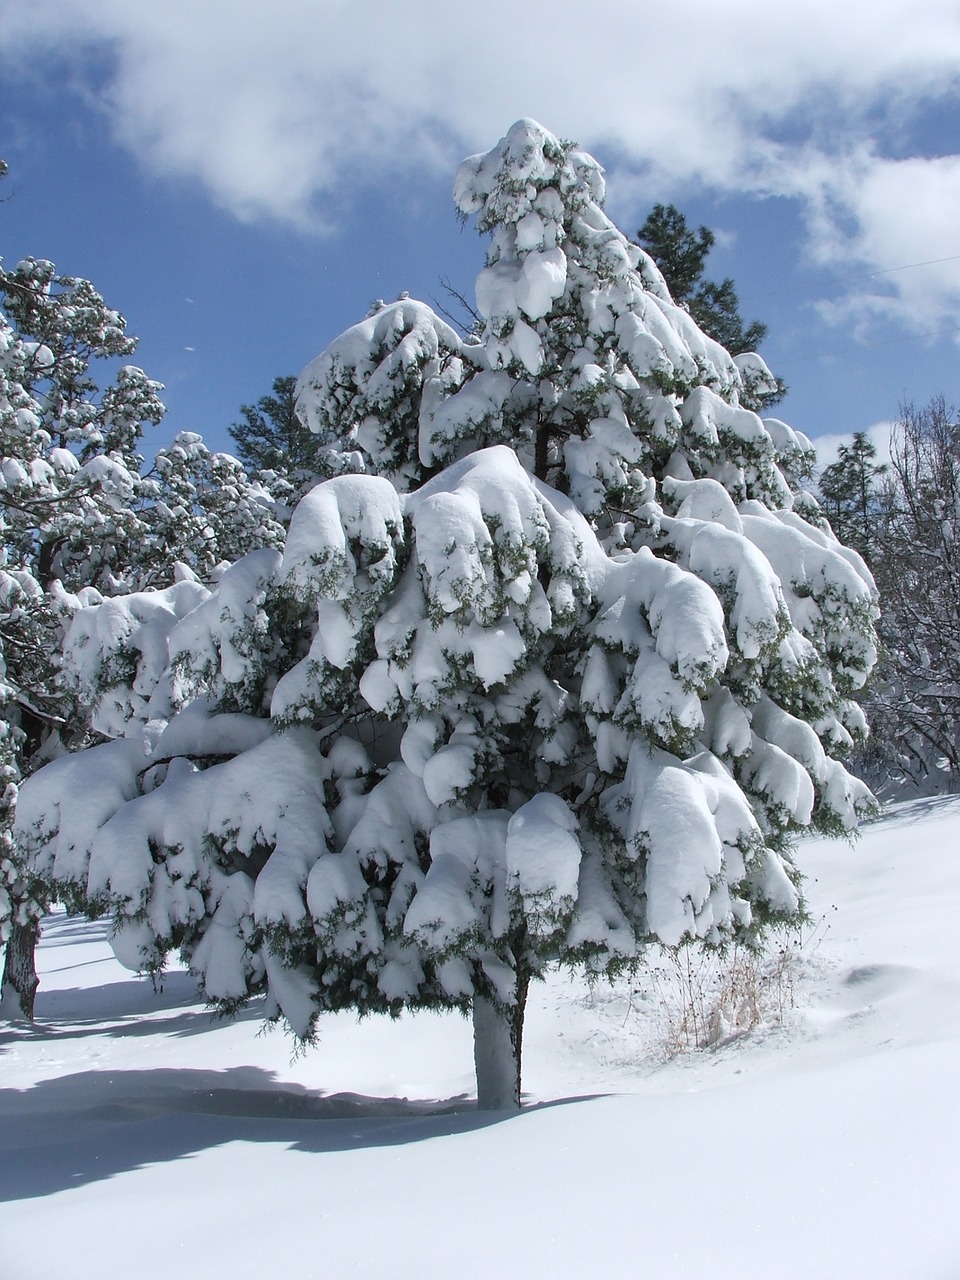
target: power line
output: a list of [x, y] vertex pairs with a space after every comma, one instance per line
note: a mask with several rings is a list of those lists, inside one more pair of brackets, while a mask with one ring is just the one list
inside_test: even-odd
[[[960, 260], [960, 254], [884, 268], [839, 278], [830, 283], [835, 287], [862, 280], [873, 279], [880, 276], [932, 265], [940, 265]], [[741, 302], [748, 303], [753, 300], [776, 296], [780, 296], [784, 293], [798, 293], [817, 290], [819, 286], [811, 285], [795, 285], [786, 289], [781, 288], [761, 292], [750, 292], [742, 297]]]
[[960, 260], [960, 254], [946, 257], [882, 269], [867, 273], [868, 277], [885, 274], [931, 265], [937, 265], [953, 261]]
[[[778, 359], [778, 366], [788, 367], [792, 364], [847, 355], [857, 355], [872, 349], [899, 345], [905, 342], [913, 342], [939, 338], [960, 333], [960, 325], [944, 329], [918, 334], [904, 335], [898, 338], [867, 342], [848, 347]], [[875, 277], [928, 266], [960, 261], [960, 254], [947, 256], [884, 268], [840, 278], [832, 282], [835, 287]], [[798, 293], [815, 290], [816, 286], [810, 285], [774, 290], [761, 294], [748, 294], [742, 301], [791, 293]]]

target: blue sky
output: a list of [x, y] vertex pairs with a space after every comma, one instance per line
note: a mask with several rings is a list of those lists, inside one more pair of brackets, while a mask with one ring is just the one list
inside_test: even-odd
[[881, 0], [849, 12], [823, 0], [771, 7], [767, 0], [673, 0], [670, 5], [611, 0], [593, 12], [566, 0], [489, 0], [474, 8], [431, 0], [271, 0], [0, 0], [0, 154], [11, 166], [0, 206], [0, 255], [9, 267], [26, 254], [53, 259], [62, 271], [89, 277], [141, 338], [137, 361], [166, 387], [167, 421], [150, 436], [156, 446], [184, 428], [199, 430], [213, 447], [229, 447], [226, 427], [282, 373], [296, 373], [342, 329], [362, 318], [373, 299], [400, 292], [445, 303], [441, 276], [470, 297], [484, 246], [472, 229], [458, 226], [450, 195], [454, 166], [464, 155], [491, 147], [520, 114], [588, 148], [607, 168], [609, 213], [631, 234], [656, 200], [671, 201], [719, 234], [708, 274], [735, 278], [747, 317], [770, 325], [762, 354], [791, 389], [777, 413], [814, 438], [866, 429], [895, 417], [901, 399], [924, 401], [937, 392], [960, 404], [960, 17], [952, 0]]

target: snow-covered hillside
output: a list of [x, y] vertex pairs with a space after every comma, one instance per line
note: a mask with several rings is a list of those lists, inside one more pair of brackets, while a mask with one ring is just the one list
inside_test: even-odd
[[291, 1063], [291, 1043], [279, 1030], [262, 1036], [256, 1009], [229, 1023], [211, 1021], [185, 973], [171, 972], [159, 993], [119, 968], [104, 939], [104, 926], [54, 914], [44, 925], [37, 1026], [0, 1029], [0, 1277], [4, 1280], [158, 1280], [176, 1276], [459, 1280], [496, 1274], [563, 1280], [583, 1277], [735, 1280], [955, 1280], [960, 1274], [960, 1115], [955, 1094], [960, 1052], [960, 799], [904, 805], [865, 829], [858, 845], [811, 839], [800, 850], [814, 920], [786, 974], [784, 1019], [710, 1050], [667, 1059], [666, 980], [589, 991], [561, 974], [532, 991], [527, 1019], [524, 1112], [506, 1119], [474, 1110], [471, 1025], [453, 1014], [356, 1021], [352, 1015], [325, 1017], [317, 1049]]

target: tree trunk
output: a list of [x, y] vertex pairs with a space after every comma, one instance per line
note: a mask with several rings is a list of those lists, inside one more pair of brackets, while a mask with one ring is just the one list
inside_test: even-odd
[[39, 933], [39, 926], [35, 921], [24, 925], [14, 925], [6, 946], [2, 984], [0, 984], [0, 1009], [5, 1017], [33, 1021], [35, 997], [39, 982], [35, 966], [35, 951]]
[[534, 471], [535, 477], [541, 481], [546, 483], [548, 470], [550, 435], [549, 427], [544, 422], [537, 425], [535, 440], [535, 460]]
[[523, 1026], [529, 974], [523, 971], [518, 974], [514, 1004], [505, 1006], [479, 993], [474, 995], [472, 1007], [474, 1035], [474, 1054], [477, 1084], [478, 1109], [483, 1110], [516, 1110], [520, 1109], [522, 1044]]
[[[0, 1009], [5, 1017], [33, 1021], [35, 996], [39, 985], [35, 954], [39, 936], [39, 922], [32, 921], [22, 925], [14, 925], [6, 945], [0, 985]], [[33, 711], [23, 706], [21, 710], [21, 724], [25, 737], [22, 752], [25, 775], [34, 768], [47, 731], [44, 721]], [[40, 565], [50, 574], [49, 563], [56, 545], [47, 543], [40, 548]]]

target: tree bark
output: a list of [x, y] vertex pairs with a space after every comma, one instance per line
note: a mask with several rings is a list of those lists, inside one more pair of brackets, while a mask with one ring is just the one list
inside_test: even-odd
[[520, 1110], [521, 1100], [522, 1038], [529, 974], [522, 970], [517, 976], [514, 1004], [507, 1006], [478, 993], [474, 995], [472, 1007], [474, 1036], [474, 1055], [477, 1084], [478, 1110]]
[[[36, 949], [39, 937], [39, 923], [35, 921], [22, 925], [14, 925], [6, 945], [0, 990], [0, 1005], [8, 1016], [33, 1021], [35, 997], [39, 982], [36, 970]], [[23, 772], [27, 774], [43, 744], [46, 727], [41, 717], [24, 707], [21, 711], [21, 726], [26, 737], [22, 752], [25, 765]], [[41, 564], [46, 554], [52, 556], [51, 543], [41, 547]]]
[[541, 481], [546, 483], [548, 470], [550, 435], [549, 427], [544, 423], [539, 423], [536, 429], [535, 442], [535, 460], [534, 471], [535, 477]]
[[35, 997], [39, 982], [35, 966], [35, 953], [40, 927], [35, 921], [24, 925], [14, 925], [6, 946], [2, 983], [0, 987], [0, 1006], [6, 1016], [33, 1021]]

